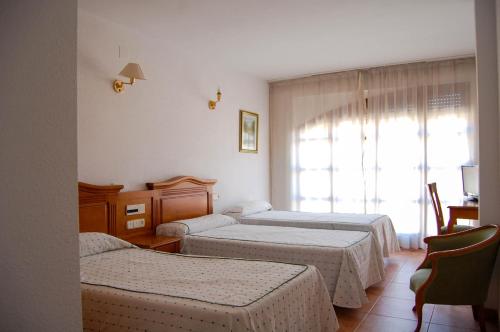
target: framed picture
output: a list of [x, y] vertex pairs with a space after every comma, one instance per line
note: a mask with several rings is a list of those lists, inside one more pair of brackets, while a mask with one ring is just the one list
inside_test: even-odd
[[240, 109], [240, 114], [239, 147], [239, 152], [254, 153], [258, 153], [258, 120], [259, 114], [241, 110]]

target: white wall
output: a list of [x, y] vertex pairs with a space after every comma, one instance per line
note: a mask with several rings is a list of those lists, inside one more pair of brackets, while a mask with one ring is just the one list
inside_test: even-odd
[[[179, 175], [190, 175], [219, 180], [214, 190], [220, 193], [220, 200], [215, 202], [215, 211], [219, 210], [234, 202], [251, 199], [269, 199], [268, 94], [268, 84], [262, 80], [245, 75], [229, 69], [229, 65], [217, 63], [217, 55], [226, 50], [215, 47], [195, 54], [187, 50], [183, 50], [165, 40], [158, 40], [119, 24], [102, 19], [80, 8], [78, 31], [78, 180], [99, 184], [115, 183], [125, 185], [125, 190], [143, 189], [145, 182], [162, 180]], [[239, 108], [260, 113], [259, 154], [239, 153], [238, 148], [238, 134]], [[122, 94], [115, 94], [110, 85], [127, 62], [139, 62], [148, 80], [139, 82], [132, 87], [128, 86]], [[208, 99], [214, 99], [219, 85], [224, 96], [216, 111], [208, 111]]]
[[[475, 0], [476, 35], [476, 52], [478, 85], [479, 142], [480, 186], [481, 195], [479, 212], [480, 212], [480, 224], [500, 224], [500, 166], [499, 101], [497, 39], [496, 15], [495, 0]], [[500, 257], [498, 257], [495, 275], [490, 290], [490, 295], [486, 307], [498, 308], [499, 295]]]
[[0, 70], [2, 77], [0, 81], [0, 243], [0, 276], [1, 280], [0, 313], [0, 331], [78, 331], [82, 328], [80, 299], [77, 208], [77, 150], [76, 56], [77, 1], [59, 0], [1, 0], [0, 5]]
[[[500, 37], [500, 0], [496, 0], [496, 33], [497, 55], [497, 74], [498, 72], [497, 82], [499, 91], [498, 92], [498, 101], [499, 105], [498, 112], [498, 128], [500, 129], [500, 43], [498, 40]], [[498, 146], [499, 152], [498, 154], [499, 160], [498, 164], [500, 165], [500, 130], [498, 132], [498, 140], [499, 138]], [[497, 168], [500, 175], [500, 166], [498, 167]], [[500, 224], [500, 221], [497, 222]]]

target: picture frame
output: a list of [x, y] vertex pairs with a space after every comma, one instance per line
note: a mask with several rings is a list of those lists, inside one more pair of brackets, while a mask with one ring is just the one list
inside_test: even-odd
[[259, 114], [243, 110], [240, 110], [239, 123], [239, 151], [245, 153], [258, 153], [258, 140], [259, 118]]

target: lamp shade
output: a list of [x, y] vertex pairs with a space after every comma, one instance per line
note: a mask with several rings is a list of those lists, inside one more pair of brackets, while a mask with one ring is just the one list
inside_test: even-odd
[[131, 78], [144, 80], [146, 79], [138, 63], [128, 63], [119, 74], [119, 75]]

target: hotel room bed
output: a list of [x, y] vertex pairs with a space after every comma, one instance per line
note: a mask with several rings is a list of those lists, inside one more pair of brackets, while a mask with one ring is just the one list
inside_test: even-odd
[[125, 330], [158, 331], [336, 331], [339, 325], [322, 276], [314, 266], [249, 260], [177, 255], [135, 248], [129, 243], [102, 233], [80, 233], [80, 266], [84, 331], [121, 331]]
[[235, 219], [224, 215], [210, 215], [202, 217], [165, 223], [157, 226], [156, 235], [183, 237], [182, 253], [189, 254], [228, 257], [239, 257], [249, 259], [260, 259], [288, 263], [312, 265], [316, 266], [321, 273], [335, 305], [354, 308], [361, 307], [367, 300], [365, 289], [383, 279], [384, 274], [383, 257], [373, 235], [368, 232], [308, 229], [289, 227], [282, 227], [238, 224]]
[[271, 210], [239, 217], [238, 219], [242, 224], [279, 226], [292, 227], [322, 229], [345, 230], [372, 232], [385, 257], [387, 257], [392, 253], [399, 251], [399, 245], [396, 233], [389, 217], [385, 215], [373, 214], [330, 213], [316, 213], [285, 211]]
[[372, 232], [385, 257], [400, 250], [396, 232], [390, 219], [387, 215], [375, 214], [333, 213], [320, 213], [271, 210], [271, 205], [266, 202], [257, 201], [245, 203], [228, 209], [224, 214], [234, 217], [242, 224], [293, 227], [305, 228], [346, 230]]

